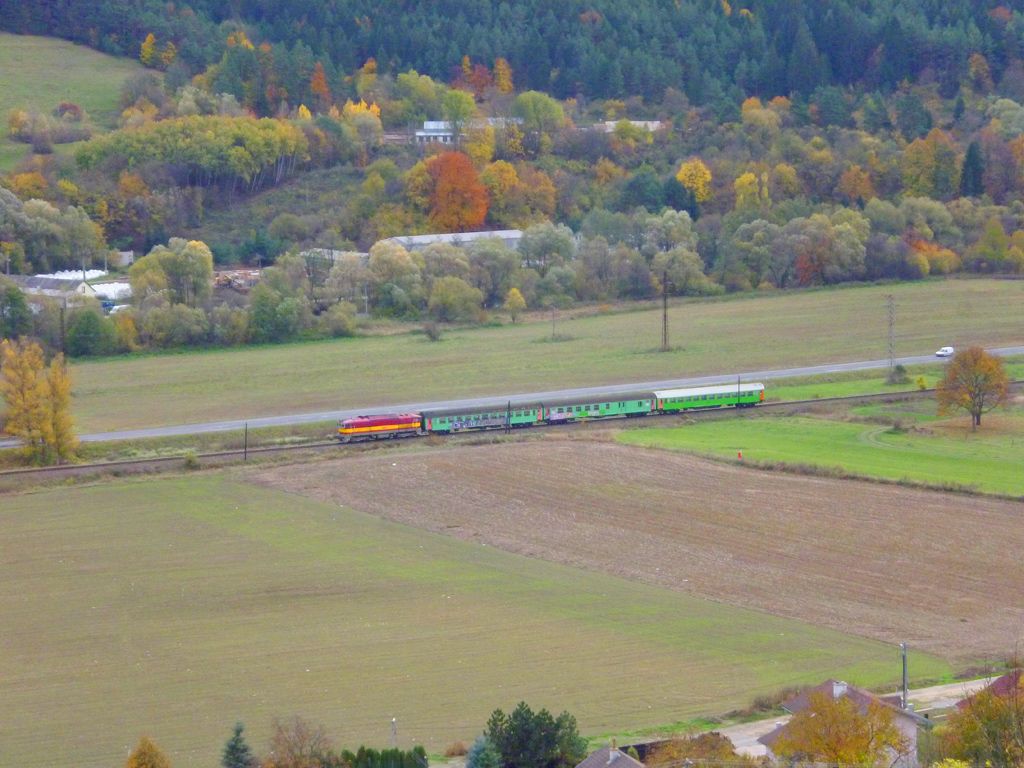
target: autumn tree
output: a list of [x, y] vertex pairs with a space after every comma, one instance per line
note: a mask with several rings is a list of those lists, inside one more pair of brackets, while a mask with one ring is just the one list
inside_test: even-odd
[[460, 278], [452, 276], [445, 276], [434, 281], [428, 304], [428, 310], [435, 319], [446, 322], [465, 321], [475, 320], [480, 316], [483, 294], [481, 290], [470, 285]]
[[681, 164], [676, 174], [676, 179], [692, 193], [697, 203], [702, 204], [711, 199], [711, 189], [712, 173], [699, 158], [691, 158]]
[[125, 768], [171, 768], [171, 763], [162, 750], [148, 737], [143, 736], [136, 747], [129, 756], [125, 764]]
[[154, 66], [157, 61], [157, 47], [155, 35], [152, 33], [148, 33], [140, 46], [139, 59], [142, 64], [147, 67]]
[[457, 145], [461, 142], [463, 130], [467, 122], [473, 115], [476, 109], [474, 99], [472, 95], [464, 91], [456, 89], [450, 89], [441, 97], [441, 109], [445, 119], [449, 122], [454, 140]]
[[328, 85], [325, 71], [322, 63], [318, 61], [314, 67], [313, 73], [310, 80], [310, 92], [317, 98], [320, 111], [325, 111], [330, 107], [331, 101], [331, 93]]
[[499, 92], [507, 94], [513, 92], [513, 75], [511, 67], [506, 59], [500, 57], [495, 60], [493, 71], [494, 83]]
[[269, 755], [263, 762], [263, 768], [313, 768], [322, 764], [323, 758], [331, 755], [331, 745], [322, 726], [311, 724], [297, 716], [288, 721], [274, 720]]
[[48, 411], [48, 393], [42, 349], [33, 341], [23, 340], [14, 342], [6, 340], [0, 342], [0, 395], [6, 404], [6, 432], [22, 441], [26, 458], [37, 463], [45, 458], [50, 440], [50, 421]]
[[964, 765], [987, 766], [994, 768], [1016, 768], [1024, 762], [1024, 692], [1019, 676], [1016, 683], [1005, 695], [982, 691], [971, 698], [965, 707], [952, 713], [938, 733], [940, 746], [944, 754], [955, 759], [965, 761]]
[[516, 287], [511, 287], [506, 295], [503, 306], [504, 310], [508, 313], [513, 323], [516, 323], [518, 315], [527, 308], [526, 302], [520, 290]]
[[960, 179], [960, 169], [959, 150], [952, 137], [938, 128], [933, 128], [925, 137], [914, 140], [906, 149], [904, 153], [902, 171], [906, 194], [937, 199], [949, 199], [959, 191]]
[[134, 263], [128, 273], [134, 297], [140, 301], [148, 295], [166, 290], [172, 303], [181, 303], [191, 307], [206, 299], [212, 291], [213, 263], [212, 253], [207, 245], [201, 241], [188, 241], [182, 238], [171, 238], [167, 246], [157, 245], [145, 256]]
[[485, 220], [488, 208], [487, 192], [469, 157], [461, 152], [445, 152], [430, 159], [427, 164], [432, 184], [430, 196], [430, 217], [433, 224], [446, 232], [472, 231], [480, 228]]
[[863, 205], [872, 198], [876, 196], [870, 174], [858, 165], [851, 165], [841, 176], [837, 187], [837, 191], [847, 203]]
[[907, 753], [908, 744], [896, 725], [894, 709], [873, 699], [862, 712], [854, 700], [847, 696], [834, 698], [823, 691], [811, 694], [808, 706], [794, 715], [773, 745], [772, 750], [781, 758], [845, 765], [891, 766], [893, 753], [900, 755]]
[[710, 732], [691, 737], [678, 737], [659, 742], [646, 754], [644, 764], [649, 768], [668, 768], [694, 762], [712, 762], [734, 766], [755, 765], [756, 761], [752, 758], [738, 754], [729, 738], [717, 732]]
[[972, 431], [981, 425], [981, 415], [1006, 402], [1008, 387], [1008, 377], [1001, 359], [988, 353], [980, 347], [971, 347], [956, 354], [949, 363], [942, 381], [937, 385], [936, 392], [940, 416], [959, 410], [967, 411], [972, 416]]
[[62, 354], [58, 354], [52, 359], [46, 374], [46, 398], [45, 402], [47, 418], [49, 423], [48, 434], [49, 443], [47, 452], [50, 458], [62, 463], [73, 458], [79, 443], [74, 433], [73, 424], [70, 412], [71, 398], [71, 378]]

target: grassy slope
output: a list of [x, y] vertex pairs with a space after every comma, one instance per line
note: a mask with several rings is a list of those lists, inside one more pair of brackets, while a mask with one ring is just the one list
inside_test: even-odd
[[[741, 450], [746, 461], [837, 467], [854, 474], [893, 480], [907, 479], [936, 485], [953, 484], [972, 486], [987, 492], [1024, 496], [1024, 411], [1018, 409], [986, 416], [981, 431], [971, 434], [965, 418], [946, 423], [934, 423], [928, 431], [894, 431], [891, 426], [874, 423], [856, 423], [804, 417], [767, 418], [705, 421], [680, 427], [643, 429], [620, 433], [618, 439], [629, 444], [666, 448], [731, 458]], [[934, 404], [928, 404], [928, 414], [919, 411], [899, 418], [920, 423], [934, 421]], [[875, 409], [864, 409], [864, 415], [876, 416]]]
[[[0, 513], [4, 533], [0, 572], [0, 615], [4, 616], [4, 653], [0, 655], [0, 698], [6, 706], [0, 741], [0, 765], [115, 765], [143, 732], [167, 749], [175, 766], [212, 765], [235, 720], [246, 722], [252, 744], [263, 751], [272, 717], [298, 714], [324, 724], [338, 743], [385, 745], [391, 716], [398, 717], [401, 745], [421, 742], [435, 750], [458, 738], [473, 738], [494, 707], [511, 708], [518, 701], [576, 713], [586, 734], [676, 721], [702, 713], [719, 713], [783, 685], [815, 682], [830, 674], [868, 685], [894, 681], [897, 673], [893, 648], [850, 636], [596, 574], [533, 560], [391, 524], [330, 505], [240, 483], [224, 473], [59, 490], [5, 498]], [[910, 669], [923, 678], [942, 677], [950, 672], [943, 662], [917, 654]]]
[[894, 293], [898, 308], [898, 354], [929, 353], [942, 344], [1019, 344], [1024, 336], [1022, 324], [1007, 321], [1007, 309], [1024, 301], [1024, 281], [956, 280], [681, 303], [669, 310], [674, 351], [659, 353], [661, 311], [649, 310], [560, 321], [557, 332], [571, 335], [573, 340], [550, 344], [549, 322], [453, 331], [436, 344], [419, 334], [75, 363], [75, 410], [82, 431], [96, 431], [409, 402], [420, 400], [543, 390], [548, 388], [595, 385], [884, 357], [887, 337], [885, 294]]
[[116, 119], [120, 87], [128, 76], [141, 70], [141, 65], [131, 60], [114, 57], [65, 41], [51, 38], [0, 33], [0, 117], [3, 121], [3, 137], [0, 141], [0, 170], [10, 170], [27, 152], [27, 145], [10, 141], [7, 137], [6, 122], [10, 110], [20, 108], [49, 113], [62, 101], [72, 101], [83, 107], [98, 127], [111, 127]]

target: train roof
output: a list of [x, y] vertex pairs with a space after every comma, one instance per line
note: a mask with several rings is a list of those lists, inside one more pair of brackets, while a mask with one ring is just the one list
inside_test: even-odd
[[465, 407], [451, 408], [425, 409], [422, 413], [425, 417], [445, 416], [463, 414], [473, 414], [489, 412], [503, 413], [508, 409], [515, 411], [542, 407], [593, 404], [634, 400], [652, 399], [654, 394], [651, 390], [646, 391], [594, 393], [569, 397], [560, 397], [547, 399], [511, 400], [488, 402]]
[[654, 395], [659, 399], [708, 395], [717, 395], [741, 392], [758, 392], [764, 390], [764, 383], [753, 382], [736, 385], [732, 384], [717, 385], [702, 387], [654, 391]]

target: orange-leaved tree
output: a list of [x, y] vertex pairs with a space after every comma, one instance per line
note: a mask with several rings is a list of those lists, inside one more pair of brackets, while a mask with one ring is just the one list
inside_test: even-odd
[[430, 198], [430, 217], [433, 224], [446, 231], [470, 231], [479, 228], [484, 222], [488, 209], [487, 191], [469, 157], [462, 152], [444, 152], [428, 160], [427, 167], [433, 182]]
[[896, 725], [894, 710], [881, 702], [871, 700], [864, 711], [849, 697], [834, 698], [823, 692], [811, 694], [808, 706], [794, 715], [773, 746], [773, 751], [781, 757], [788, 759], [862, 766], [890, 766], [893, 762], [893, 756], [905, 754], [909, 746]]
[[988, 353], [980, 347], [971, 347], [954, 355], [941, 382], [937, 385], [936, 394], [940, 414], [947, 414], [957, 410], [967, 411], [972, 417], [972, 430], [980, 426], [982, 415], [1007, 401], [1008, 377], [1001, 359]]

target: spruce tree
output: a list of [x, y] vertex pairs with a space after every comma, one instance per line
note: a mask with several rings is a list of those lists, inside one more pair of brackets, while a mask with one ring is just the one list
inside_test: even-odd
[[984, 171], [984, 161], [979, 143], [973, 140], [968, 147], [964, 160], [961, 173], [959, 192], [961, 196], [968, 197], [979, 196], [984, 193], [983, 177]]
[[255, 768], [256, 760], [243, 736], [244, 725], [239, 721], [234, 727], [232, 736], [225, 744], [221, 761], [222, 768]]

